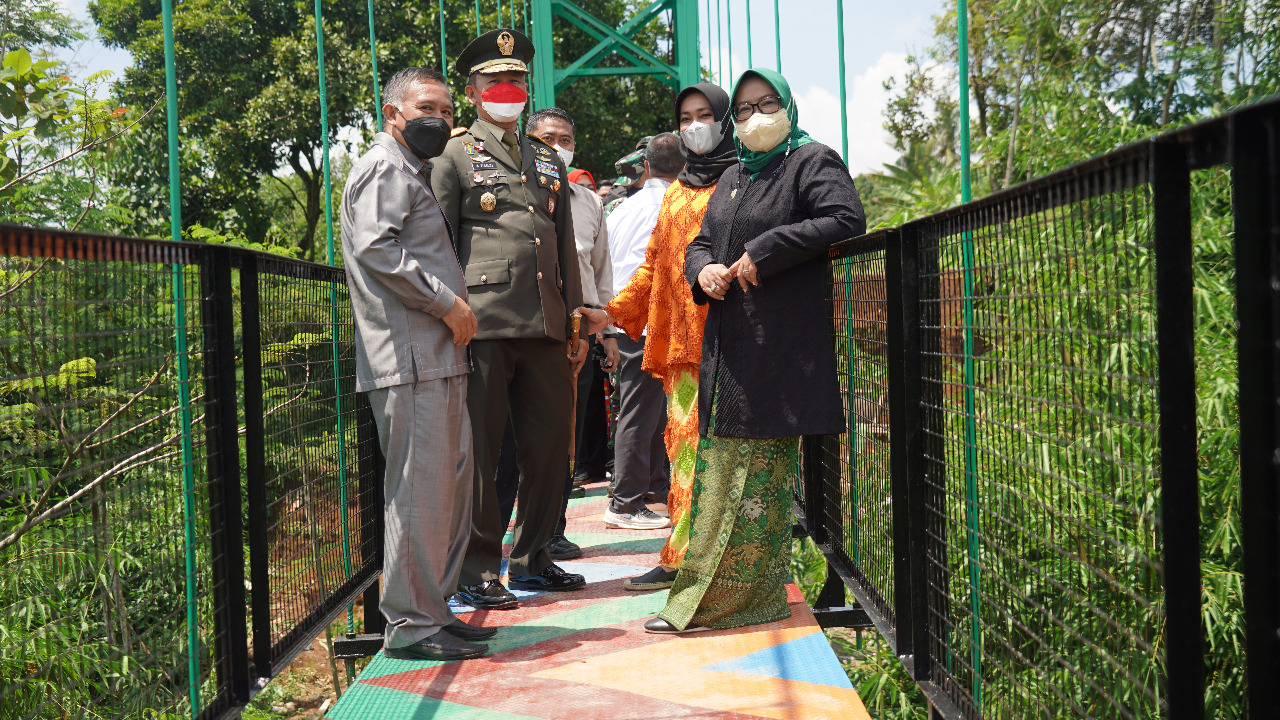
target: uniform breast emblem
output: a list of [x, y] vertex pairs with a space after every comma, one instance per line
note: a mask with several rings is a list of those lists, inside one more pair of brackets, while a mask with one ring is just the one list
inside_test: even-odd
[[539, 178], [540, 184], [545, 185], [543, 186], [547, 185], [547, 180], [546, 176], [540, 175]]
[[466, 154], [471, 155], [476, 155], [476, 150], [475, 146], [471, 143], [464, 143], [463, 147]]
[[473, 184], [480, 185], [484, 183], [484, 178], [482, 174], [476, 171], [473, 175]]
[[548, 210], [549, 214], [554, 214], [556, 205], [556, 202], [554, 198], [548, 198]]
[[552, 182], [551, 187], [553, 191], [559, 191], [560, 187], [560, 181], [557, 179]]
[[490, 192], [485, 192], [481, 197], [480, 204], [483, 211], [488, 212], [492, 212], [496, 206], [496, 196]]

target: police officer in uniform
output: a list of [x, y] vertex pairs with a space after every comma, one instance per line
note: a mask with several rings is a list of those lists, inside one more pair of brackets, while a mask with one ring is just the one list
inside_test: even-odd
[[517, 495], [516, 527], [508, 570], [512, 587], [550, 592], [583, 588], [586, 579], [554, 565], [545, 547], [556, 527], [568, 464], [574, 376], [587, 357], [585, 341], [571, 338], [571, 314], [582, 300], [566, 168], [552, 147], [519, 131], [518, 120], [527, 100], [528, 63], [535, 53], [532, 41], [516, 30], [499, 28], [477, 37], [461, 52], [455, 71], [467, 78], [466, 94], [479, 116], [471, 128], [456, 133], [432, 167], [431, 186], [450, 225], [478, 329], [471, 346], [473, 366], [467, 401], [474, 435], [475, 487], [471, 535], [456, 599], [482, 610], [517, 606], [517, 599], [499, 582], [503, 534], [494, 477], [508, 415], [512, 422], [522, 480]]

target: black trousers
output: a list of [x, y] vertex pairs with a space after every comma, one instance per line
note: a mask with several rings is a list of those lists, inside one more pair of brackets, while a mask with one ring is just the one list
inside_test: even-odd
[[536, 575], [552, 563], [544, 547], [555, 531], [563, 495], [564, 479], [568, 472], [569, 422], [571, 413], [573, 380], [565, 343], [548, 339], [473, 340], [471, 350], [474, 369], [469, 379], [468, 404], [473, 430], [475, 465], [474, 480], [475, 490], [471, 534], [460, 582], [468, 585], [499, 579], [505, 528], [496, 475], [507, 425], [511, 428], [516, 468], [525, 481], [516, 483], [516, 526], [509, 566], [510, 576]]
[[[582, 465], [584, 456], [597, 463], [588, 467], [588, 477], [603, 477], [608, 438], [604, 405], [603, 381], [607, 375], [600, 366], [596, 351], [600, 346], [593, 336], [588, 336], [588, 358], [577, 378], [576, 445], [575, 475], [584, 475]], [[515, 439], [512, 424], [508, 422], [496, 472], [495, 481], [503, 528], [509, 527], [521, 479], [516, 459]], [[560, 514], [553, 535], [563, 535], [567, 524], [566, 512], [570, 494], [573, 488], [573, 476], [566, 473]]]

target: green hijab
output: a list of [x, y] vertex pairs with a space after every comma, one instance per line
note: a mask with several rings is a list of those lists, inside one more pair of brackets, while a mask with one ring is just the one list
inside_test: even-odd
[[[743, 73], [735, 84], [731, 93], [731, 99], [736, 96], [739, 89], [744, 81], [752, 77], [758, 77], [769, 83], [775, 90], [785, 107], [791, 127], [790, 134], [786, 141], [765, 152], [758, 152], [747, 149], [737, 137], [736, 128], [734, 136], [739, 158], [750, 172], [752, 180], [776, 157], [810, 142], [814, 142], [813, 138], [798, 125], [798, 114], [789, 85], [785, 78], [775, 71], [765, 68], [753, 68]], [[732, 108], [729, 117], [732, 122]]]

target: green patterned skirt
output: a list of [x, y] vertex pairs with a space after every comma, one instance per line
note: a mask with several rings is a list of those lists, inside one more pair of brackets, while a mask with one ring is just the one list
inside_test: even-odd
[[791, 496], [797, 464], [798, 438], [748, 439], [711, 436], [699, 439], [693, 487], [689, 545], [664, 609], [658, 616], [680, 629], [695, 626], [721, 629], [772, 622], [790, 617], [785, 587], [790, 562]]

